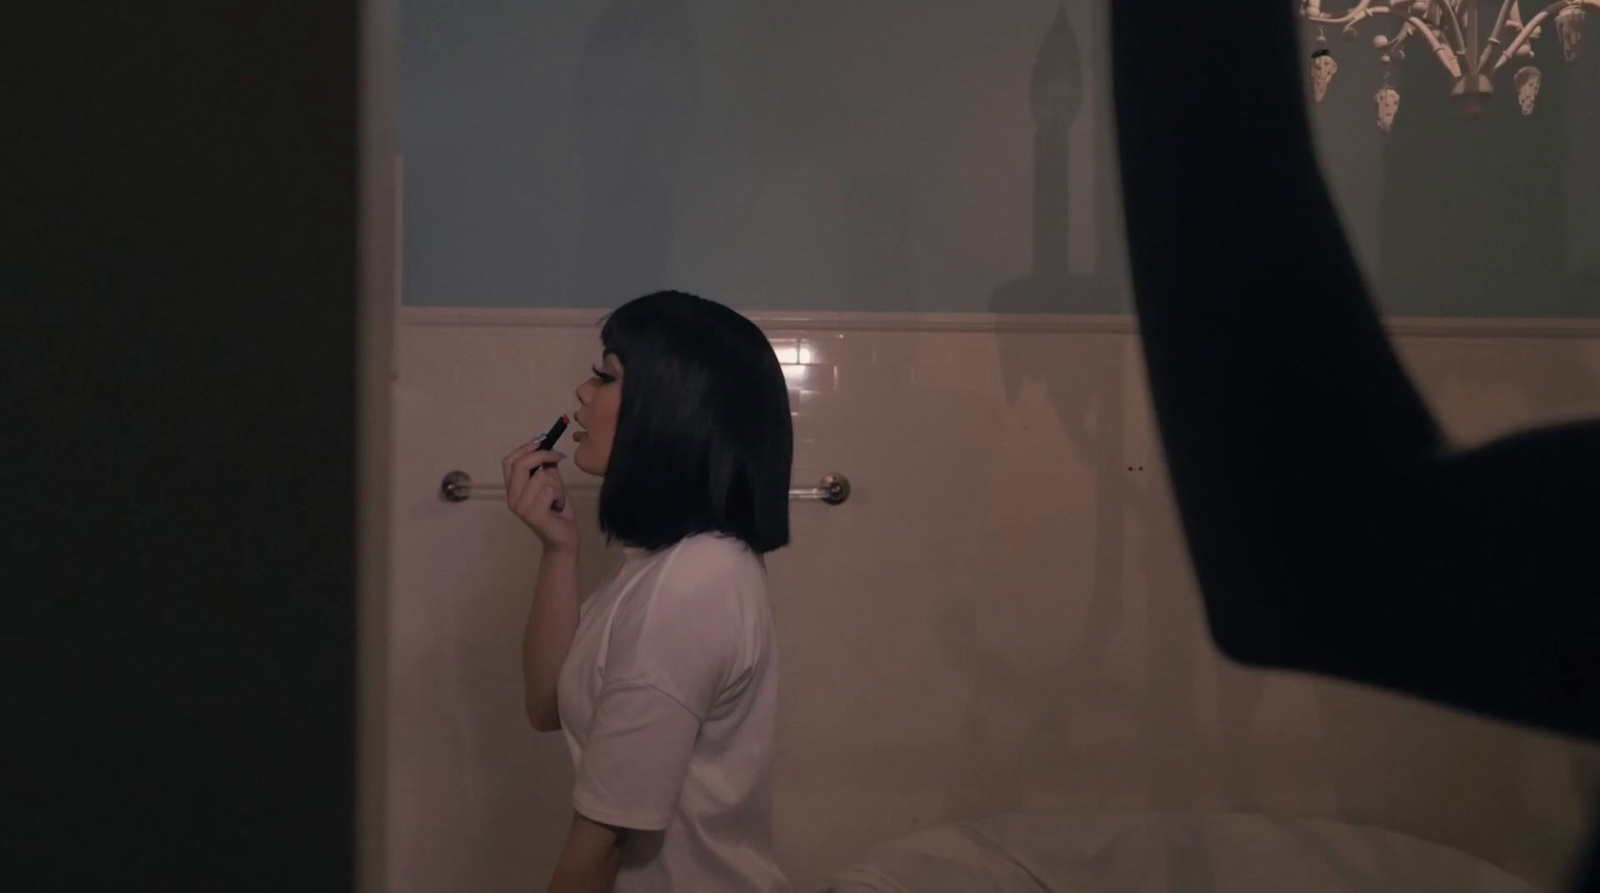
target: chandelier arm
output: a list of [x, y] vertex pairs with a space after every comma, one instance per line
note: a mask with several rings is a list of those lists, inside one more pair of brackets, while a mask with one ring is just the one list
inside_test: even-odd
[[1417, 32], [1421, 33], [1446, 71], [1454, 76], [1459, 76], [1458, 69], [1452, 66], [1457, 65], [1457, 54], [1435, 34], [1432, 27], [1418, 17], [1411, 16], [1407, 19]]
[[1433, 6], [1444, 10], [1444, 17], [1448, 22], [1454, 41], [1452, 49], [1462, 62], [1467, 62], [1472, 48], [1468, 48], [1460, 19], [1455, 9], [1448, 0], [1434, 0]]
[[1334, 25], [1352, 24], [1373, 14], [1367, 11], [1374, 0], [1361, 0], [1356, 6], [1340, 16], [1331, 16], [1324, 14], [1306, 14], [1307, 20], [1317, 24]]
[[1480, 71], [1488, 64], [1496, 50], [1501, 43], [1501, 36], [1505, 28], [1511, 11], [1518, 0], [1504, 0], [1490, 32], [1490, 36], [1478, 60], [1477, 66]]
[[1335, 18], [1307, 17], [1309, 22], [1320, 25], [1344, 25], [1347, 29], [1353, 28], [1365, 19], [1374, 19], [1380, 16], [1405, 16], [1406, 14], [1390, 7], [1382, 6], [1371, 6], [1347, 16]]
[[1415, 17], [1397, 8], [1386, 6], [1370, 6], [1357, 13], [1336, 18], [1320, 17], [1307, 17], [1308, 22], [1319, 25], [1344, 25], [1348, 28], [1352, 28], [1365, 19], [1375, 19], [1381, 16], [1385, 16], [1414, 21], [1418, 21]]
[[1495, 63], [1491, 74], [1500, 70], [1523, 45], [1529, 41], [1534, 30], [1553, 14], [1568, 6], [1586, 7], [1600, 11], [1600, 0], [1557, 0], [1527, 21], [1518, 35], [1501, 53]]
[[1416, 34], [1417, 27], [1409, 17], [1402, 24], [1400, 29], [1385, 48], [1385, 52], [1392, 52], [1400, 47], [1410, 38]]
[[[1344, 15], [1335, 17], [1321, 16], [1306, 16], [1309, 22], [1320, 25], [1344, 25], [1352, 27], [1364, 19], [1385, 16], [1399, 18], [1407, 22], [1408, 27], [1424, 34], [1436, 54], [1444, 53], [1453, 60], [1460, 55], [1440, 41], [1433, 26], [1416, 16], [1392, 6], [1372, 6], [1370, 0], [1364, 0], [1356, 8]], [[1440, 59], [1447, 71], [1451, 70], [1451, 62]], [[1600, 0], [1585, 0], [1585, 2], [1600, 3]], [[1404, 40], [1403, 35], [1396, 40]], [[1441, 6], [1448, 6], [1441, 2]]]
[[[1406, 39], [1408, 32], [1421, 33], [1447, 73], [1458, 76], [1458, 54], [1441, 40], [1432, 26], [1421, 18], [1401, 11], [1393, 7], [1371, 6], [1369, 2], [1363, 2], [1351, 13], [1338, 17], [1307, 17], [1314, 24], [1336, 24], [1355, 25], [1360, 19], [1381, 16], [1390, 16], [1405, 19], [1405, 27], [1393, 46]], [[1585, 1], [1600, 4], [1600, 0]]]

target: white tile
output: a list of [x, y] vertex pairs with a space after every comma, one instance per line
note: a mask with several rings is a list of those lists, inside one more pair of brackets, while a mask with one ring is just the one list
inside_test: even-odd
[[[778, 800], [784, 860], [797, 877], [816, 876], [859, 844], [967, 812], [1130, 805], [1251, 809], [1288, 805], [1385, 823], [1410, 833], [1495, 847], [1533, 826], [1549, 839], [1576, 839], [1577, 793], [1547, 786], [1512, 807], [1491, 808], [1472, 779], [1534, 777], [1528, 766], [1571, 763], [1568, 744], [1503, 730], [1371, 692], [1313, 680], [1265, 691], [1256, 676], [1219, 662], [1207, 635], [1159, 457], [1133, 335], [804, 330], [773, 336], [795, 412], [796, 487], [839, 471], [855, 488], [847, 505], [794, 504], [792, 546], [769, 561], [784, 669]], [[596, 331], [568, 328], [415, 326], [400, 331], [392, 630], [391, 806], [397, 846], [413, 853], [418, 877], [444, 877], [424, 856], [430, 846], [461, 849], [480, 836], [485, 858], [519, 859], [517, 846], [558, 847], [571, 784], [557, 741], [528, 732], [517, 708], [516, 646], [538, 549], [501, 504], [443, 505], [434, 494], [441, 474], [456, 467], [493, 480], [502, 454], [575, 405], [572, 392], [596, 357]], [[1401, 348], [1451, 432], [1478, 439], [1539, 419], [1600, 412], [1600, 344], [1592, 340], [1412, 338]], [[1426, 752], [1433, 771], [1407, 778], [1408, 796], [1397, 803], [1393, 783], [1411, 754]], [[594, 580], [613, 556], [599, 549], [586, 575]]]

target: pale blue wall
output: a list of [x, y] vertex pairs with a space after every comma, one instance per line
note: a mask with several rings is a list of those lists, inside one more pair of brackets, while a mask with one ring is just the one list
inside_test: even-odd
[[[693, 290], [743, 309], [1120, 312], [1128, 305], [1106, 145], [1099, 9], [1079, 0], [1064, 5], [1086, 59], [1087, 99], [1070, 136], [1068, 255], [1074, 279], [1066, 288], [1027, 288], [1032, 246], [1033, 128], [1028, 91], [1035, 55], [1059, 5], [1055, 0], [816, 0], [800, 3], [761, 0], [400, 0], [400, 146], [405, 158], [405, 302], [412, 305], [609, 307], [659, 286]], [[1371, 125], [1376, 66], [1367, 46], [1334, 38], [1342, 69], [1315, 120], [1326, 169], [1355, 242], [1391, 313], [1462, 316], [1600, 316], [1600, 297], [1575, 285], [1600, 265], [1600, 184], [1593, 159], [1600, 150], [1600, 66], [1587, 59], [1565, 79], [1582, 78], [1584, 102], [1553, 106], [1560, 118], [1498, 121], [1456, 144], [1459, 172], [1488, 183], [1488, 205], [1454, 206], [1427, 182], [1383, 197], [1384, 153]], [[1528, 205], [1500, 225], [1556, 252], [1552, 256], [1468, 251], [1460, 284], [1434, 288], [1438, 261], [1383, 256], [1396, 243], [1420, 259], [1451, 251], [1462, 239], [1385, 237], [1383, 221], [1440, 220], [1518, 205]], [[1388, 153], [1438, 152], [1415, 135], [1446, 102], [1423, 84], [1403, 85], [1402, 124], [1418, 122], [1406, 143], [1398, 133]], [[1248, 85], [1206, 85], [1198, 74], [1197, 89], [1214, 89], [1219, 102], [1248, 100]], [[1542, 46], [1546, 70], [1561, 66], [1552, 41]], [[1559, 173], [1541, 186], [1530, 172], [1544, 167]], [[1556, 74], [1545, 99], [1559, 103]], [[1416, 53], [1407, 66], [1434, 64]], [[1551, 272], [1527, 277], [1524, 264]], [[1540, 192], [1565, 192], [1566, 205]]]

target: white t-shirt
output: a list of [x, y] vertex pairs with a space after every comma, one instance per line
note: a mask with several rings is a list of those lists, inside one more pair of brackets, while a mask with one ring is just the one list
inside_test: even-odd
[[558, 704], [562, 727], [575, 767], [574, 809], [593, 821], [631, 830], [624, 844], [615, 893], [777, 893], [789, 887], [773, 856], [771, 786], [776, 709], [776, 645], [761, 559], [735, 538], [698, 534], [656, 553], [628, 549], [622, 566], [580, 609], [580, 621], [559, 679]]

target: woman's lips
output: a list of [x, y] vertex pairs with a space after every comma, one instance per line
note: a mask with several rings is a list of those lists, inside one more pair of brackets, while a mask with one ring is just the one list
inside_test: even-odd
[[582, 442], [585, 438], [587, 432], [580, 430], [573, 432], [572, 439], [576, 442]]

